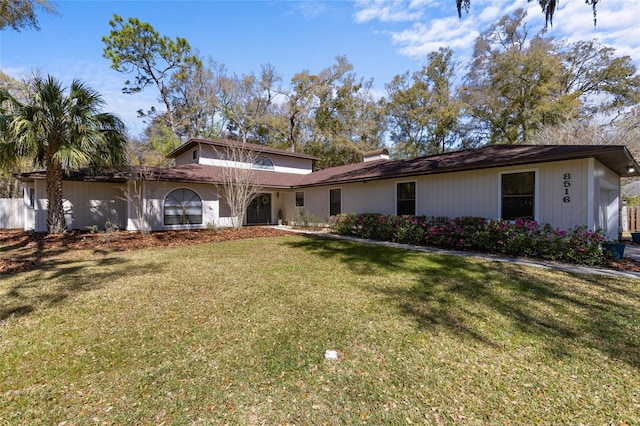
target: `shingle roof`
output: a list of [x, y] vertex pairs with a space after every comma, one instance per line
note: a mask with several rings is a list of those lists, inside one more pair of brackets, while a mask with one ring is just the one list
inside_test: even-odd
[[[620, 176], [627, 177], [640, 176], [640, 167], [625, 146], [561, 145], [496, 145], [399, 161], [381, 160], [351, 164], [325, 169], [307, 174], [298, 174], [259, 170], [253, 170], [254, 183], [264, 187], [275, 188], [296, 188], [385, 179], [509, 166], [513, 166], [593, 157]], [[200, 183], [221, 183], [222, 167], [192, 163], [168, 168], [144, 168], [147, 180], [155, 180]], [[122, 182], [132, 175], [132, 169], [120, 172], [109, 172], [94, 177], [83, 171], [74, 172], [66, 179], [103, 182]], [[45, 172], [32, 172], [15, 175], [21, 180], [45, 179]], [[630, 173], [627, 167], [632, 167], [636, 170]]]
[[[72, 170], [63, 175], [63, 179], [69, 181], [101, 182], [110, 182], [123, 183], [127, 181], [128, 176], [127, 172], [115, 171], [104, 171], [99, 174], [94, 174], [85, 169], [78, 170]], [[36, 180], [42, 180], [46, 179], [46, 171], [36, 171], [32, 172], [27, 172], [14, 174], [14, 177], [19, 180], [24, 182]]]
[[[493, 145], [479, 148], [464, 150], [407, 160], [391, 161], [381, 160], [365, 163], [352, 164], [323, 170], [306, 175], [298, 182], [297, 186], [312, 186], [403, 177], [498, 167], [593, 157], [621, 176], [640, 176], [639, 165], [624, 146], [562, 145]], [[630, 165], [636, 170], [630, 174], [627, 169]]]
[[[225, 167], [191, 163], [183, 165], [167, 168], [159, 168], [151, 170], [148, 179], [153, 180], [172, 181], [198, 183], [222, 183], [222, 174]], [[301, 174], [285, 173], [253, 169], [251, 175], [253, 180], [252, 184], [273, 188], [291, 188], [300, 178]]]
[[313, 160], [319, 160], [319, 158], [309, 155], [271, 147], [268, 146], [223, 139], [212, 139], [194, 138], [189, 140], [165, 156], [168, 158], [174, 158], [186, 151], [200, 144], [222, 147], [233, 147], [242, 148], [260, 153], [268, 153], [291, 157]]

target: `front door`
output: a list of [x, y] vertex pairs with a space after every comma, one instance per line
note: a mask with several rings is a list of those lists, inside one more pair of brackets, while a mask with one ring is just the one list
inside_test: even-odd
[[247, 208], [247, 224], [250, 225], [255, 224], [271, 224], [271, 194], [266, 193], [262, 193], [257, 195]]

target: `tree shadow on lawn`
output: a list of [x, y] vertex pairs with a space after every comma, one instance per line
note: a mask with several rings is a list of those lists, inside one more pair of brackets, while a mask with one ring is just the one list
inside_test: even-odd
[[[35, 232], [24, 232], [8, 232], [2, 237], [0, 237], [0, 275], [6, 275], [33, 270], [41, 268], [46, 260], [55, 258], [69, 252], [70, 248], [67, 241], [58, 234], [50, 234]], [[51, 245], [51, 240], [55, 243]]]
[[[593, 349], [640, 369], [640, 333], [637, 320], [640, 316], [640, 286], [631, 285], [630, 280], [592, 275], [569, 274], [561, 272], [549, 274], [532, 267], [484, 261], [453, 255], [417, 252], [399, 248], [314, 237], [309, 237], [304, 240], [288, 243], [293, 247], [305, 250], [319, 257], [336, 259], [345, 264], [356, 274], [372, 275], [372, 279], [366, 288], [373, 293], [382, 294], [406, 316], [413, 319], [424, 330], [445, 330], [495, 348], [509, 344], [510, 333], [524, 333], [540, 341], [547, 354], [560, 359], [571, 355], [583, 348]], [[386, 280], [375, 280], [375, 276], [392, 275], [401, 271], [411, 273], [416, 279], [411, 285], [390, 283]]]
[[[156, 264], [138, 265], [133, 268], [128, 267], [128, 261], [122, 257], [110, 257], [103, 254], [77, 258], [60, 257], [64, 250], [56, 249], [37, 254], [37, 266], [19, 274], [4, 275], [6, 281], [11, 279], [10, 284], [0, 285], [0, 292], [4, 293], [0, 299], [0, 321], [12, 318], [25, 316], [39, 310], [46, 309], [62, 303], [79, 293], [97, 290], [122, 277], [133, 277], [144, 274], [150, 271], [156, 272], [162, 267]], [[109, 272], [104, 272], [107, 267]]]

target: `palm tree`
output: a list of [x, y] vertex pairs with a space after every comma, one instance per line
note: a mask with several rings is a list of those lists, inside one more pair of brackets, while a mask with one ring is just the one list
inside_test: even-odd
[[114, 115], [100, 112], [103, 102], [101, 96], [78, 80], [73, 81], [67, 93], [61, 83], [51, 76], [44, 78], [36, 76], [29, 82], [27, 100], [22, 103], [13, 98], [6, 90], [0, 90], [0, 162], [4, 166], [15, 164], [18, 158], [29, 157], [37, 167], [44, 167], [46, 171], [46, 185], [48, 201], [48, 213], [47, 224], [49, 233], [63, 232], [66, 228], [64, 217], [62, 183], [64, 173], [72, 169], [87, 167], [93, 171], [103, 170], [111, 167], [118, 167], [126, 163], [125, 153], [126, 139], [123, 122]]

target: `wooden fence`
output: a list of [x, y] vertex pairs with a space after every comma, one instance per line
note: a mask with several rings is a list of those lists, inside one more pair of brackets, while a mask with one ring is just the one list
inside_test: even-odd
[[627, 220], [627, 231], [632, 232], [640, 232], [640, 206], [626, 206], [627, 216], [626, 214]]
[[24, 203], [22, 198], [17, 199], [7, 198], [0, 198], [0, 229], [24, 228]]

